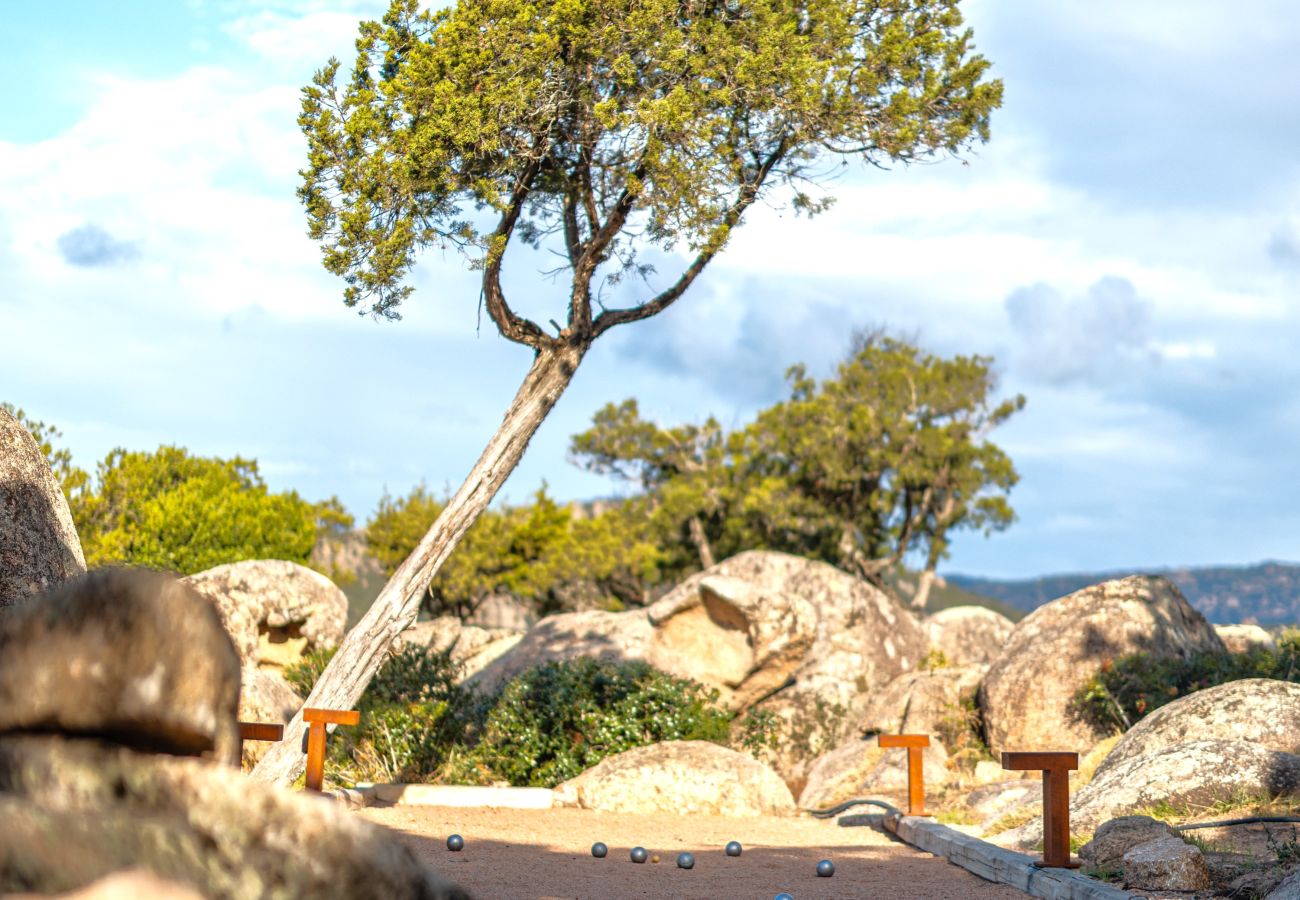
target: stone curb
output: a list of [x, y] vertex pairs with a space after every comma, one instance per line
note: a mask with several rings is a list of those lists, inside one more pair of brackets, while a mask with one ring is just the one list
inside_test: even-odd
[[381, 803], [410, 806], [477, 807], [526, 809], [551, 809], [555, 804], [555, 795], [551, 789], [539, 788], [412, 784], [391, 783], [339, 789], [328, 792], [329, 796], [353, 809], [363, 808]]
[[1032, 857], [1001, 848], [924, 818], [905, 816], [897, 811], [840, 818], [841, 825], [864, 823], [893, 834], [909, 844], [942, 857], [986, 880], [1006, 884], [1036, 897], [1058, 900], [1131, 900], [1139, 896], [1089, 878], [1074, 870], [1041, 868], [1034, 866]]

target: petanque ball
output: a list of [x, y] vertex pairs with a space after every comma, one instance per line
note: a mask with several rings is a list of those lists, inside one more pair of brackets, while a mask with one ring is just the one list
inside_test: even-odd
[[835, 869], [833, 862], [827, 859], [817, 862], [816, 871], [818, 877], [829, 877], [833, 876]]
[[591, 853], [594, 858], [605, 858], [608, 852], [608, 848], [606, 844], [602, 842], [595, 842], [591, 848]]
[[660, 861], [660, 857], [657, 853], [651, 856], [650, 860], [652, 864], [658, 864]]
[[695, 861], [693, 854], [686, 852], [682, 852], [677, 857], [676, 863], [679, 868], [685, 869], [689, 869], [693, 868]]
[[726, 855], [730, 857], [739, 857], [742, 852], [742, 845], [736, 841], [731, 841], [726, 845], [725, 850]]
[[631, 861], [638, 864], [645, 863], [648, 857], [647, 851], [642, 847], [638, 846], [631, 849], [630, 854]]
[[463, 849], [465, 844], [463, 837], [458, 834], [452, 834], [447, 838], [446, 843], [448, 850], [453, 851], [459, 851]]
[[784, 892], [777, 895], [773, 900], [794, 900], [793, 895]]

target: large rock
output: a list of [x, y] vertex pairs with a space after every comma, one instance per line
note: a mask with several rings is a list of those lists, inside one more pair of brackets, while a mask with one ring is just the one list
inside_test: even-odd
[[47, 460], [32, 436], [12, 415], [0, 406], [0, 610], [30, 596], [40, 594], [86, 571], [82, 550], [67, 502]]
[[924, 655], [928, 642], [914, 617], [896, 602], [862, 580], [826, 564], [776, 552], [752, 551], [737, 555], [687, 580], [646, 610], [655, 628], [647, 656], [653, 665], [717, 688], [726, 704], [743, 709], [793, 676], [797, 683], [769, 702], [769, 707], [796, 705], [815, 696], [844, 705], [916, 666]]
[[280, 560], [249, 560], [218, 566], [187, 577], [183, 580], [214, 601], [245, 665], [262, 664], [281, 667], [297, 661], [302, 654], [311, 650], [336, 646], [346, 632], [348, 604], [346, 595], [324, 575], [296, 563]]
[[1106, 820], [1159, 804], [1207, 808], [1234, 798], [1287, 795], [1300, 790], [1300, 756], [1261, 747], [1247, 740], [1196, 740], [1161, 748], [1147, 755], [1135, 757], [1097, 771], [1092, 780], [1075, 794], [1071, 802], [1071, 828], [1080, 833], [1090, 832]]
[[[238, 717], [240, 722], [250, 722], [276, 724], [287, 724], [302, 705], [303, 700], [282, 676], [274, 672], [248, 666], [241, 672], [241, 685]], [[269, 742], [249, 740], [242, 744], [241, 764], [245, 771], [251, 770], [270, 746]]]
[[167, 880], [194, 886], [204, 897], [252, 898], [468, 898], [468, 894], [433, 874], [397, 838], [351, 815], [339, 805], [259, 784], [228, 768], [199, 760], [140, 753], [87, 738], [69, 739], [51, 735], [0, 735], [0, 892], [23, 890], [50, 893], [81, 888], [119, 869], [141, 868]]
[[608, 758], [582, 774], [558, 786], [557, 793], [565, 802], [586, 808], [625, 813], [672, 812], [681, 815], [759, 816], [793, 814], [795, 805], [789, 789], [777, 774], [751, 756], [706, 741], [672, 741], [636, 748]]
[[619, 613], [592, 611], [559, 614], [543, 618], [511, 648], [464, 682], [485, 691], [495, 690], [519, 673], [548, 662], [586, 656], [613, 662], [644, 660], [652, 629], [643, 609]]
[[239, 696], [239, 660], [212, 604], [173, 577], [151, 571], [107, 568], [94, 571], [45, 594], [10, 609], [0, 620], [0, 733], [30, 731], [107, 736], [121, 743], [162, 752], [192, 755], [204, 753], [234, 764], [238, 739], [235, 717]]
[[1264, 748], [1300, 755], [1300, 685], [1271, 679], [1244, 679], [1197, 691], [1159, 708], [1142, 719], [1123, 736], [1096, 770], [1097, 776], [1138, 757], [1147, 756], [1171, 746], [1195, 740], [1222, 739], [1248, 741]]
[[915, 618], [895, 601], [863, 581], [826, 564], [780, 553], [753, 551], [737, 555], [691, 578], [646, 610], [655, 627], [646, 655], [653, 665], [718, 689], [724, 701], [734, 709], [753, 706], [773, 714], [778, 725], [778, 747], [764, 758], [798, 791], [813, 760], [853, 735], [872, 692], [900, 674], [915, 668], [927, 651], [927, 640]]
[[1007, 639], [1014, 627], [1014, 622], [993, 610], [976, 606], [955, 606], [940, 611], [928, 617], [923, 623], [930, 643], [931, 650], [941, 652], [950, 665], [989, 664], [1000, 655]]
[[1210, 888], [1209, 869], [1200, 850], [1177, 837], [1164, 837], [1134, 847], [1123, 855], [1122, 864], [1125, 888], [1144, 890], [1189, 892]]
[[1185, 656], [1204, 651], [1224, 652], [1224, 646], [1206, 619], [1191, 607], [1173, 584], [1161, 577], [1134, 576], [1089, 587], [1038, 608], [1015, 626], [1001, 655], [994, 661], [979, 690], [987, 743], [995, 755], [1003, 751], [1058, 750], [1085, 752], [1107, 735], [1099, 727], [1081, 718], [1071, 704], [1076, 693], [1106, 660], [1137, 652], [1168, 657]]
[[523, 637], [523, 632], [504, 628], [489, 628], [464, 624], [455, 616], [444, 616], [429, 620], [417, 622], [403, 632], [401, 638], [406, 644], [418, 647], [432, 653], [449, 653], [451, 661], [459, 668], [458, 683], [469, 679], [516, 646]]

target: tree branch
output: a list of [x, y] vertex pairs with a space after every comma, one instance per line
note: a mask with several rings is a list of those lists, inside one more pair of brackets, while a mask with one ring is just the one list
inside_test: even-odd
[[511, 200], [491, 238], [482, 283], [486, 308], [502, 336], [509, 340], [540, 350], [552, 344], [553, 340], [532, 321], [514, 313], [508, 305], [500, 284], [500, 273], [506, 247], [542, 163], [542, 158], [539, 154], [529, 161], [520, 176], [512, 193]]
[[744, 184], [737, 199], [728, 210], [721, 225], [714, 231], [713, 237], [674, 284], [649, 301], [635, 307], [605, 310], [596, 319], [593, 326], [593, 337], [597, 337], [614, 326], [642, 320], [658, 314], [680, 298], [704, 268], [721, 249], [723, 241], [718, 240], [738, 223], [744, 211], [757, 199], [760, 187], [788, 149], [784, 136], [771, 154], [756, 170], [753, 180]]

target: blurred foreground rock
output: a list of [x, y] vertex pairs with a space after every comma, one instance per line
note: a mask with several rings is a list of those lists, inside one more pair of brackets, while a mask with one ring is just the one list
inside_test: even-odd
[[211, 603], [172, 577], [148, 570], [99, 569], [10, 610], [0, 618], [0, 732], [36, 731], [109, 737], [119, 743], [152, 751], [185, 755], [207, 754], [223, 762], [234, 763], [238, 737], [235, 721], [239, 692], [239, 661]]
[[44, 894], [81, 889], [118, 871], [139, 869], [212, 898], [465, 898], [469, 895], [429, 871], [394, 837], [352, 817], [338, 805], [315, 795], [296, 794], [248, 780], [233, 764], [240, 671], [238, 657], [212, 603], [172, 577], [144, 570], [97, 570], [46, 595], [29, 600], [0, 616], [0, 893], [26, 891]]

